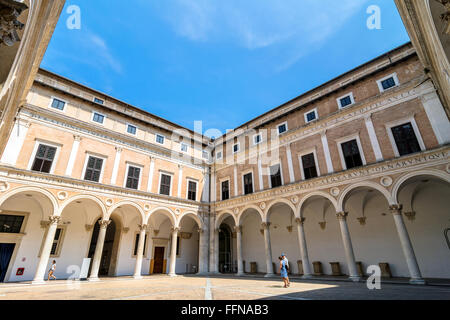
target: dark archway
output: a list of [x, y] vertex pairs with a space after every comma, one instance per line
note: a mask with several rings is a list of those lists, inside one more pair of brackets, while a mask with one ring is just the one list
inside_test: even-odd
[[[108, 225], [106, 233], [100, 266], [98, 274], [100, 276], [106, 276], [110, 275], [110, 266], [113, 254], [115, 234], [116, 234], [116, 226], [115, 222], [111, 218], [111, 223]], [[98, 236], [100, 228], [98, 221], [102, 220], [100, 218], [95, 225], [92, 235], [91, 242], [88, 255], [89, 258], [93, 259], [97, 243]]]
[[228, 225], [222, 224], [219, 231], [219, 272], [224, 273], [232, 273], [234, 272], [232, 252], [232, 233]]

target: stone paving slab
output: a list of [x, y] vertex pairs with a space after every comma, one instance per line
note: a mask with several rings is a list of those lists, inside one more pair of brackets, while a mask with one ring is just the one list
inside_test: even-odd
[[104, 278], [97, 282], [60, 280], [47, 282], [41, 285], [34, 285], [30, 283], [4, 284], [0, 285], [0, 300], [268, 300], [364, 300], [423, 300], [450, 300], [450, 287], [426, 286], [416, 286], [405, 284], [382, 284], [381, 290], [368, 290], [365, 282], [354, 283], [346, 281], [309, 280], [291, 279], [291, 286], [284, 289], [280, 278], [210, 276], [183, 276], [171, 277], [163, 276], [149, 276], [137, 281], [131, 277], [113, 278]]

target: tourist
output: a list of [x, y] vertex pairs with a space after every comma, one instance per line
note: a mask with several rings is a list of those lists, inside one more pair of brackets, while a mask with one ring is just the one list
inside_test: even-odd
[[[288, 258], [286, 257], [285, 253], [282, 253], [281, 256], [282, 257], [286, 267], [287, 272], [288, 274], [290, 270]], [[288, 287], [290, 284], [289, 278], [288, 277]]]
[[56, 260], [53, 260], [51, 267], [48, 273], [48, 279], [49, 281], [51, 277], [52, 279], [56, 280], [56, 275], [55, 277], [54, 273], [56, 269]]
[[281, 256], [279, 257], [280, 263], [280, 273], [284, 283], [284, 288], [286, 288], [290, 286], [286, 267], [286, 265], [284, 260]]

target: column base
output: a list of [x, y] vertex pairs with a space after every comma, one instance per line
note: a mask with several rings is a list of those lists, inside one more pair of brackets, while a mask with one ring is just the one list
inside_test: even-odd
[[244, 276], [244, 272], [239, 272], [234, 275], [238, 277]]
[[426, 285], [426, 281], [424, 279], [420, 278], [414, 278], [413, 280], [413, 278], [409, 280], [409, 283], [413, 285]]
[[45, 284], [47, 283], [43, 280], [34, 280], [30, 283], [33, 285], [40, 285]]
[[168, 276], [171, 277], [177, 277], [177, 273], [176, 275], [175, 273], [171, 274], [169, 272]]
[[361, 281], [361, 277], [359, 276], [350, 276], [348, 279], [354, 282], [359, 282]]
[[275, 277], [275, 274], [273, 273], [268, 273], [263, 276], [266, 278]]
[[143, 276], [135, 275], [132, 277], [136, 280], [140, 280], [143, 279]]
[[87, 279], [89, 282], [97, 282], [101, 280], [97, 277], [91, 277]]
[[303, 279], [312, 279], [313, 277], [313, 275], [311, 274], [306, 274], [301, 277]]

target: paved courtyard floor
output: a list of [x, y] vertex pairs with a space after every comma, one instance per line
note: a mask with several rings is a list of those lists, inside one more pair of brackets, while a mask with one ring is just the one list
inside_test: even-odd
[[128, 277], [116, 278], [105, 278], [98, 282], [55, 280], [42, 285], [33, 285], [29, 283], [8, 283], [0, 285], [0, 300], [163, 300], [280, 300], [334, 300], [338, 299], [351, 300], [367, 300], [378, 299], [401, 300], [429, 299], [450, 300], [450, 286], [416, 286], [405, 284], [382, 283], [381, 290], [369, 290], [365, 282], [355, 283], [347, 281], [309, 280], [292, 279], [290, 288], [283, 288], [281, 280], [277, 278], [239, 277], [213, 276], [208, 277], [194, 276], [184, 276], [170, 277], [163, 275], [145, 277], [141, 280], [136, 280]]

